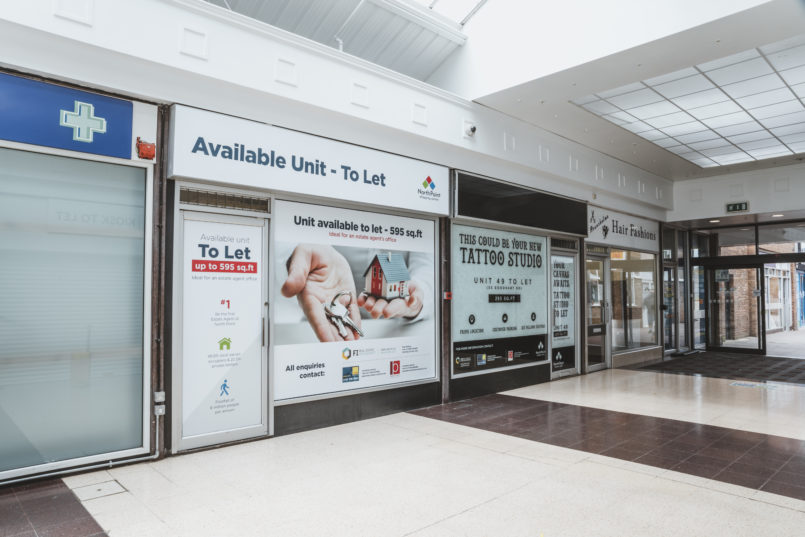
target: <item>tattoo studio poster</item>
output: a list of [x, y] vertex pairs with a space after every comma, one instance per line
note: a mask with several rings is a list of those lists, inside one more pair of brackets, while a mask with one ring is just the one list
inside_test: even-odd
[[435, 264], [435, 221], [277, 200], [272, 221], [274, 242], [273, 325], [275, 400], [282, 400], [436, 378], [434, 302]]
[[545, 262], [546, 238], [532, 235], [458, 225], [452, 226], [452, 308], [453, 374], [460, 374], [545, 360], [547, 356], [547, 276]]

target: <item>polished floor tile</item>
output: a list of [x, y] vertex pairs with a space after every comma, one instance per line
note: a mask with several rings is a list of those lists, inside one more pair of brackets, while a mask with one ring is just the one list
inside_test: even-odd
[[677, 420], [784, 437], [805, 440], [805, 386], [781, 383], [751, 383], [744, 381], [633, 370], [613, 369], [507, 391], [503, 394], [533, 399]]
[[[805, 501], [805, 441], [688, 422], [574, 405], [495, 394], [464, 401], [417, 410], [414, 414], [562, 447], [588, 452], [751, 488], [773, 492]], [[754, 464], [758, 460], [765, 461], [762, 465]]]
[[[406, 413], [174, 457], [68, 478], [74, 489], [115, 480], [126, 492], [85, 500], [83, 504], [110, 537], [303, 536], [440, 537], [463, 536], [597, 537], [705, 535], [770, 536], [797, 535], [805, 525], [805, 502], [790, 496], [793, 485], [787, 474], [757, 491], [754, 475], [737, 466], [719, 481], [628, 460], [638, 452], [678, 464], [691, 453], [668, 448], [660, 442], [681, 438], [679, 444], [702, 450], [730, 439], [743, 449], [747, 464], [773, 449], [775, 464], [793, 476], [804, 467], [791, 441], [770, 441], [764, 436], [645, 416], [631, 416], [565, 404], [517, 397], [490, 396], [480, 405], [472, 401], [431, 408], [424, 412], [440, 419]], [[594, 436], [601, 452], [625, 442], [622, 459], [561, 446], [569, 441], [589, 441]], [[528, 439], [532, 427], [545, 429], [554, 444]], [[496, 415], [519, 435], [497, 433]], [[470, 426], [474, 415], [486, 428]], [[444, 420], [457, 416], [465, 425]]]
[[73, 493], [60, 479], [38, 481], [27, 484], [0, 488], [0, 537], [99, 537], [106, 536], [99, 524], [95, 521]]

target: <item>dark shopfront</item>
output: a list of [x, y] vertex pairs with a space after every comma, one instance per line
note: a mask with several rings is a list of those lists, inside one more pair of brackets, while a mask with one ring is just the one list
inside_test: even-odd
[[579, 247], [586, 230], [586, 203], [490, 179], [457, 172], [455, 180], [455, 202], [449, 232], [444, 235], [442, 256], [451, 258], [450, 270], [442, 273], [444, 288], [453, 298], [445, 303], [442, 314], [446, 321], [445, 333], [452, 335], [443, 341], [443, 376], [450, 379], [446, 397], [455, 400], [548, 381], [556, 377], [579, 373]]

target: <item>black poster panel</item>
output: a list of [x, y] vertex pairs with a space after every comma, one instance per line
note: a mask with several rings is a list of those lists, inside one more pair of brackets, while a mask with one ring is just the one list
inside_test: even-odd
[[458, 215], [575, 234], [583, 236], [587, 236], [587, 207], [586, 203], [491, 180], [460, 173], [458, 177], [457, 194]]
[[485, 370], [514, 365], [537, 362], [545, 360], [547, 344], [546, 334], [510, 338], [454, 342], [453, 347], [453, 374]]
[[570, 369], [574, 369], [576, 365], [575, 362], [575, 346], [556, 348], [552, 349], [552, 371], [555, 372]]

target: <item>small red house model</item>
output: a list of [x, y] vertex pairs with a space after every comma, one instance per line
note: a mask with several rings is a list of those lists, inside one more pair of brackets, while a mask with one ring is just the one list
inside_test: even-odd
[[388, 253], [375, 255], [372, 261], [364, 273], [365, 281], [365, 287], [364, 292], [374, 297], [389, 300], [396, 298], [408, 298], [408, 283], [411, 277], [402, 254], [389, 252]]

